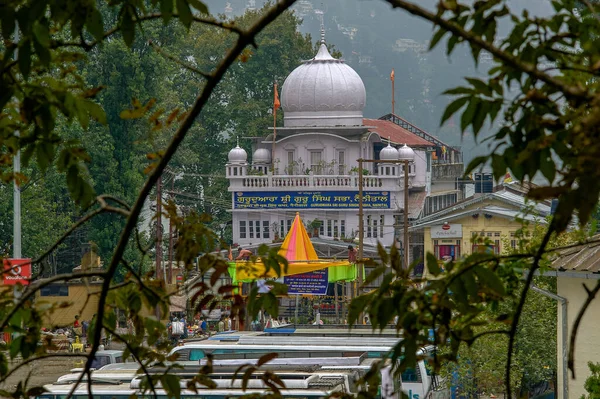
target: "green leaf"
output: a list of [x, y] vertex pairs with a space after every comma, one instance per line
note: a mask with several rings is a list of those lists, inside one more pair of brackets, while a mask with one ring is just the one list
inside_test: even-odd
[[474, 269], [474, 271], [478, 278], [481, 283], [497, 293], [502, 296], [505, 294], [505, 288], [503, 284], [498, 275], [486, 267], [481, 266]]
[[466, 97], [462, 97], [455, 100], [447, 106], [442, 117], [440, 124], [442, 124], [447, 120], [455, 113], [466, 103], [469, 98], [469, 97], [464, 96]]
[[41, 22], [37, 21], [33, 26], [33, 32], [36, 39], [42, 46], [46, 47], [46, 48], [50, 46], [50, 43], [49, 30], [47, 26]]
[[181, 389], [179, 382], [179, 378], [175, 375], [171, 374], [167, 374], [163, 376], [163, 387], [165, 388], [168, 398], [173, 398], [180, 399]]
[[440, 267], [439, 266], [437, 258], [431, 253], [427, 253], [426, 258], [427, 267], [430, 274], [434, 276], [438, 276], [442, 271]]
[[447, 32], [445, 29], [439, 28], [438, 29], [434, 34], [432, 38], [430, 43], [429, 50], [431, 50], [435, 48], [435, 47]]
[[173, 0], [161, 0], [160, 3], [160, 8], [163, 20], [163, 22], [165, 25], [169, 22], [172, 17], [173, 13]]
[[16, 17], [13, 6], [4, 6], [0, 8], [0, 16], [1, 30], [3, 38], [7, 40], [13, 35], [15, 30], [16, 24]]
[[479, 166], [483, 165], [487, 162], [488, 158], [487, 156], [478, 156], [471, 160], [471, 161], [468, 165], [464, 173], [466, 175], [468, 175]]
[[187, 28], [189, 29], [190, 26], [192, 22], [193, 16], [189, 7], [188, 1], [184, 0], [176, 0], [177, 9], [181, 23]]
[[360, 295], [352, 300], [349, 307], [348, 320], [348, 325], [354, 325], [358, 320], [360, 315], [365, 309], [371, 298], [370, 295]]
[[205, 3], [199, 0], [188, 0], [192, 7], [199, 11], [200, 13], [208, 15], [210, 14], [208, 8]]
[[19, 68], [26, 80], [29, 76], [31, 65], [31, 43], [28, 39], [19, 44], [18, 58], [18, 62]]
[[501, 155], [496, 154], [492, 154], [491, 164], [494, 176], [495, 179], [499, 179], [503, 177], [506, 173], [507, 167], [504, 157]]
[[465, 78], [474, 88], [477, 92], [483, 94], [487, 96], [492, 96], [492, 90], [490, 86], [481, 80], [476, 78]]
[[474, 94], [474, 92], [472, 88], [462, 87], [463, 86], [454, 88], [445, 91], [441, 94], [447, 95], [451, 95], [470, 94]]
[[89, 114], [89, 116], [101, 124], [106, 125], [107, 123], [106, 115], [102, 107], [98, 104], [92, 101], [87, 100], [83, 103], [85, 108]]
[[480, 101], [478, 97], [471, 97], [469, 104], [463, 113], [461, 117], [461, 131], [465, 131], [468, 126], [472, 123], [477, 109]]
[[90, 8], [87, 14], [86, 19], [86, 26], [88, 30], [94, 37], [98, 41], [103, 40], [104, 36], [104, 27], [103, 22], [102, 15], [98, 9], [94, 8]]
[[540, 170], [546, 179], [552, 184], [556, 176], [556, 166], [549, 154], [551, 152], [548, 150], [543, 150], [540, 156]]
[[53, 143], [47, 142], [41, 142], [36, 147], [36, 153], [38, 164], [43, 172], [45, 172], [52, 162], [54, 157], [56, 148]]
[[128, 47], [131, 47], [134, 41], [135, 37], [135, 23], [131, 14], [126, 7], [125, 9], [122, 15], [121, 22], [120, 26], [122, 35], [125, 42]]
[[489, 102], [485, 101], [479, 102], [479, 104], [475, 112], [475, 115], [472, 122], [473, 128], [473, 132], [474, 136], [477, 136], [483, 125], [486, 118], [488, 114], [489, 108]]

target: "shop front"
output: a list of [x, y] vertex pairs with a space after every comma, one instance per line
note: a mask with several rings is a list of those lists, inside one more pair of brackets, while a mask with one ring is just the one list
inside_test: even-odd
[[446, 222], [446, 223], [440, 225], [432, 226], [430, 231], [433, 245], [433, 252], [436, 258], [441, 261], [445, 261], [458, 260], [462, 253], [461, 246], [463, 233], [461, 224], [451, 224]]

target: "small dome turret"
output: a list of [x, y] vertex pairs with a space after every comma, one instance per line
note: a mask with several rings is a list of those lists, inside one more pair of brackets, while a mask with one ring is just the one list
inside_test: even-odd
[[246, 151], [242, 148], [238, 145], [230, 151], [228, 155], [228, 159], [229, 163], [236, 164], [242, 164], [247, 162], [247, 155]]
[[258, 148], [254, 153], [252, 159], [253, 164], [269, 164], [271, 161], [271, 153], [268, 149], [262, 148]]
[[380, 152], [379, 156], [381, 160], [389, 160], [387, 161], [394, 160], [398, 160], [399, 158], [399, 154], [398, 150], [397, 150], [388, 143], [388, 146], [382, 149]]

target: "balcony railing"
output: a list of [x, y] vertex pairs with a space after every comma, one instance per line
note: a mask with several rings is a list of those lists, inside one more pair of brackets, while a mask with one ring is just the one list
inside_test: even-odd
[[[276, 188], [287, 189], [291, 188], [304, 189], [358, 189], [359, 177], [352, 175], [292, 175], [288, 176], [282, 175], [276, 175], [254, 176], [242, 176], [231, 179], [230, 190], [248, 189]], [[397, 176], [372, 176], [363, 176], [363, 189], [397, 190], [403, 185], [403, 177]], [[415, 173], [411, 173], [410, 178], [414, 177]]]

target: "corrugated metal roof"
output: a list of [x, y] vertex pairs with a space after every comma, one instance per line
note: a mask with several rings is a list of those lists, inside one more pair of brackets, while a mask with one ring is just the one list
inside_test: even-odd
[[521, 210], [508, 209], [496, 206], [487, 206], [468, 210], [457, 213], [451, 214], [447, 216], [419, 222], [409, 228], [412, 230], [417, 230], [434, 225], [439, 225], [446, 221], [450, 221], [477, 214], [481, 215], [482, 218], [484, 214], [488, 214], [513, 220], [517, 218], [524, 219], [530, 221], [536, 221], [541, 223], [545, 223], [545, 219], [534, 215], [524, 215]]
[[366, 126], [369, 126], [368, 130], [377, 134], [384, 139], [390, 138], [393, 143], [399, 145], [405, 144], [412, 147], [430, 147], [434, 145], [428, 141], [391, 122], [391, 121], [375, 119], [369, 119], [365, 118], [362, 123]]
[[600, 235], [596, 235], [589, 240], [589, 242], [570, 248], [560, 251], [555, 256], [555, 258], [551, 264], [551, 267], [560, 271], [570, 271], [583, 272], [600, 273]]
[[408, 205], [409, 213], [409, 218], [413, 219], [413, 220], [418, 218], [422, 211], [427, 194], [425, 191], [420, 191], [422, 192], [409, 193]]

